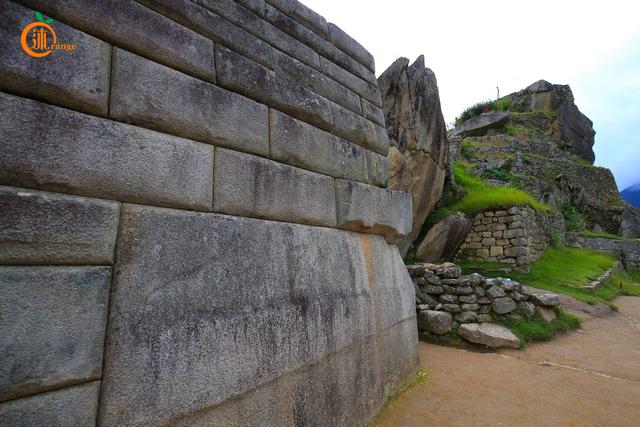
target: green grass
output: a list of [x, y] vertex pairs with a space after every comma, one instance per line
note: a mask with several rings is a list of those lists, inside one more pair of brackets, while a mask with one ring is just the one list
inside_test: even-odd
[[549, 340], [555, 335], [560, 332], [567, 332], [579, 328], [581, 323], [579, 318], [562, 310], [557, 306], [554, 310], [557, 318], [549, 322], [540, 317], [536, 316], [532, 318], [523, 318], [516, 320], [509, 320], [495, 319], [496, 322], [501, 324], [511, 330], [519, 339], [521, 343], [521, 348], [523, 348], [529, 343], [539, 341], [545, 341]]
[[[564, 294], [587, 303], [609, 303], [616, 297], [620, 295], [640, 296], [640, 273], [636, 271], [631, 274], [623, 273], [615, 273], [610, 280], [598, 288], [595, 292], [591, 292], [581, 287], [598, 278], [615, 263], [616, 257], [611, 254], [597, 252], [584, 248], [548, 247], [542, 258], [533, 265], [529, 273], [512, 272], [505, 275], [516, 281], [542, 289]], [[503, 272], [497, 271], [500, 265], [493, 263], [482, 263], [471, 261], [467, 261], [460, 264], [465, 274], [472, 272], [477, 272], [487, 276], [505, 276]]]
[[562, 210], [562, 214], [564, 219], [567, 231], [572, 232], [581, 232], [586, 230], [587, 220], [584, 214], [583, 214], [573, 205], [568, 203], [563, 206]]
[[530, 206], [537, 210], [548, 210], [553, 208], [540, 202], [531, 196], [521, 190], [510, 187], [493, 187], [486, 184], [483, 179], [469, 172], [470, 166], [462, 162], [457, 162], [454, 168], [454, 173], [457, 184], [464, 188], [466, 194], [450, 208], [455, 211], [461, 211], [471, 216], [483, 211], [494, 209], [507, 208], [514, 206]]
[[624, 237], [604, 232], [596, 232], [588, 230], [575, 233], [576, 235], [584, 237], [600, 238], [604, 238], [616, 240], [627, 241], [636, 241], [640, 240], [639, 238], [634, 238]]
[[540, 202], [520, 189], [509, 187], [493, 187], [486, 184], [482, 178], [471, 174], [473, 164], [463, 161], [457, 161], [454, 167], [455, 183], [464, 190], [464, 195], [459, 198], [444, 198], [439, 203], [439, 207], [430, 214], [421, 231], [423, 236], [429, 228], [443, 219], [458, 212], [462, 212], [472, 217], [480, 212], [493, 209], [505, 209], [515, 206], [530, 206], [537, 210], [552, 210], [552, 207]]

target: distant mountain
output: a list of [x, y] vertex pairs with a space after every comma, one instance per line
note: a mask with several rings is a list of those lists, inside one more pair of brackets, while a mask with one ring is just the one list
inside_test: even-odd
[[640, 208], [640, 183], [631, 186], [622, 191], [621, 194], [622, 198], [636, 207]]

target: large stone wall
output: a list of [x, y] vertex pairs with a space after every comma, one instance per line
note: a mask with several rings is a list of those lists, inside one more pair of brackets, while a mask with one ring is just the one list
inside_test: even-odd
[[457, 258], [503, 263], [507, 266], [527, 271], [531, 265], [540, 258], [553, 239], [563, 240], [564, 236], [564, 223], [562, 218], [559, 214], [552, 212], [536, 212], [533, 208], [513, 206], [507, 210], [486, 211], [477, 214], [473, 220], [473, 227], [458, 250]]
[[[0, 261], [0, 425], [356, 425], [372, 418], [390, 392], [414, 372], [418, 364], [414, 288], [395, 244], [411, 231], [411, 197], [387, 188], [386, 157], [389, 145], [372, 56], [339, 28], [294, 0], [225, 0], [53, 1], [22, 0], [0, 2], [2, 44], [0, 48]], [[35, 9], [50, 17], [59, 40], [78, 44], [74, 52], [53, 52], [44, 59], [29, 58], [19, 45], [20, 31], [33, 20]]]

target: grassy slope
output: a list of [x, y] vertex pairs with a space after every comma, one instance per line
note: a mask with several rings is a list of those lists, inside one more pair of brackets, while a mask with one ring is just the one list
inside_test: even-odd
[[454, 201], [447, 206], [439, 209], [430, 216], [429, 223], [434, 224], [447, 216], [459, 211], [463, 212], [472, 217], [478, 213], [487, 210], [504, 208], [505, 209], [515, 206], [530, 206], [536, 209], [553, 209], [549, 206], [540, 202], [531, 196], [521, 190], [511, 187], [496, 187], [487, 185], [482, 178], [476, 176], [469, 172], [471, 166], [467, 163], [458, 161], [454, 168], [454, 172], [456, 183], [464, 189], [465, 194], [461, 199]]
[[[619, 295], [633, 295], [640, 296], [640, 272], [636, 272], [632, 275], [624, 274], [615, 274], [610, 281], [602, 286], [593, 293], [580, 288], [600, 276], [610, 267], [616, 259], [613, 255], [580, 248], [556, 247], [550, 247], [545, 252], [542, 258], [534, 264], [529, 273], [520, 273], [516, 272], [508, 273], [509, 277], [517, 281], [539, 288], [568, 295], [577, 299], [588, 303], [609, 302]], [[486, 263], [462, 262], [462, 266], [465, 271], [480, 271], [490, 276], [505, 275], [497, 270], [498, 265]]]

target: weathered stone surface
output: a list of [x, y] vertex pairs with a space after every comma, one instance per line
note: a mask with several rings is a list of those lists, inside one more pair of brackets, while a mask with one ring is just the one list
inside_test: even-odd
[[377, 153], [367, 150], [366, 153], [367, 160], [368, 182], [369, 184], [387, 188], [388, 182], [388, 158]]
[[96, 426], [96, 417], [100, 387], [100, 381], [88, 383], [69, 387], [11, 401], [0, 403], [0, 425], [18, 427], [45, 426], [67, 427], [88, 426]]
[[495, 348], [505, 347], [512, 348], [520, 348], [520, 340], [510, 331], [506, 327], [492, 323], [485, 322], [483, 323], [469, 323], [460, 325], [458, 331], [463, 337], [471, 342]]
[[253, 99], [325, 129], [330, 129], [333, 124], [332, 111], [330, 101], [301, 86], [291, 84], [288, 80], [269, 69], [220, 45], [216, 45], [216, 67], [218, 78], [218, 83], [225, 88], [235, 91]]
[[509, 313], [513, 311], [517, 308], [516, 303], [509, 297], [501, 297], [493, 300], [492, 305], [492, 310], [498, 314], [505, 314]]
[[592, 149], [594, 143], [595, 132], [592, 126], [594, 124], [583, 114], [579, 110], [575, 104], [571, 88], [567, 85], [555, 85], [543, 80], [541, 80], [518, 92], [508, 95], [513, 105], [518, 111], [555, 113], [553, 119], [553, 127], [561, 144], [577, 155], [592, 163], [596, 159]]
[[334, 193], [334, 183], [332, 178], [259, 157], [226, 149], [217, 149], [214, 173], [214, 211], [228, 214], [334, 227], [336, 226], [336, 199]]
[[443, 304], [442, 306], [442, 310], [452, 313], [460, 313], [461, 311], [461, 309], [459, 305], [457, 304]]
[[266, 19], [275, 26], [285, 32], [313, 48], [319, 54], [329, 59], [346, 70], [363, 79], [375, 84], [375, 77], [371, 71], [328, 41], [297, 21], [291, 18], [274, 7], [270, 5], [266, 5]]
[[[210, 410], [199, 411], [176, 420], [174, 425], [182, 427], [235, 426], [263, 426], [267, 420], [281, 426], [304, 425], [358, 425], [374, 416], [387, 398], [386, 390], [394, 390], [415, 373], [418, 361], [415, 320], [410, 319], [385, 332], [381, 338], [370, 337], [355, 345], [352, 351], [332, 354], [309, 366], [286, 374], [247, 393], [243, 396], [228, 400]], [[386, 348], [406, 348], [408, 342], [413, 342], [414, 350], [403, 352], [380, 351]]]
[[422, 261], [429, 262], [444, 262], [452, 259], [461, 244], [472, 227], [472, 223], [466, 215], [459, 213], [460, 214], [451, 215], [434, 225], [420, 243], [416, 251], [415, 258]]
[[9, 187], [0, 186], [0, 264], [100, 264], [112, 264], [118, 226], [119, 210], [119, 203], [110, 201]]
[[4, 360], [0, 367], [0, 401], [45, 391], [53, 387], [95, 379], [101, 377], [104, 336], [107, 313], [111, 272], [110, 267], [13, 267], [1, 266], [0, 271], [0, 324], [0, 352]]
[[269, 151], [268, 108], [237, 94], [220, 88], [123, 50], [114, 47], [113, 60], [110, 117], [117, 120], [191, 139], [263, 155], [268, 155]]
[[[464, 323], [469, 323], [476, 322], [478, 317], [477, 314], [472, 311], [463, 311], [463, 312], [456, 314], [455, 318], [457, 322]], [[466, 310], [463, 304], [462, 309], [462, 310]]]
[[511, 118], [511, 112], [491, 112], [489, 113], [484, 113], [478, 116], [473, 117], [456, 127], [451, 136], [454, 137], [459, 137], [484, 134], [488, 129], [499, 128], [503, 127]]
[[535, 315], [536, 315], [542, 318], [548, 322], [552, 321], [557, 317], [555, 312], [552, 309], [541, 306], [535, 306]]
[[385, 117], [383, 111], [378, 107], [372, 104], [364, 99], [360, 99], [362, 100], [362, 112], [364, 117], [379, 125], [384, 127], [386, 126], [385, 121]]
[[386, 156], [389, 149], [389, 141], [387, 132], [384, 128], [337, 104], [331, 103], [334, 121], [332, 131], [342, 137], [365, 147], [373, 151]]
[[285, 77], [291, 82], [308, 88], [320, 95], [358, 114], [362, 114], [362, 105], [359, 96], [355, 93], [319, 71], [302, 63], [286, 54], [279, 51], [274, 51], [274, 69], [276, 73]]
[[493, 299], [507, 296], [505, 292], [501, 287], [497, 286], [493, 286], [489, 288], [488, 288], [486, 292], [486, 294], [489, 298]]
[[424, 330], [436, 334], [444, 334], [451, 331], [453, 319], [450, 313], [438, 311], [427, 310], [418, 312], [418, 326], [420, 330]]
[[377, 86], [366, 81], [356, 76], [329, 60], [323, 57], [320, 57], [320, 65], [322, 72], [356, 93], [374, 105], [380, 107], [382, 106], [380, 92]]
[[538, 305], [547, 306], [556, 306], [560, 305], [560, 300], [558, 294], [552, 294], [549, 293], [545, 294], [531, 294], [531, 300], [534, 304]]
[[[54, 51], [45, 58], [35, 59], [25, 54], [18, 42], [0, 44], [0, 70], [3, 76], [0, 80], [0, 89], [6, 91], [69, 108], [105, 117], [108, 110], [109, 75], [111, 48], [108, 44], [59, 22], [55, 22], [54, 27], [59, 41], [77, 43], [77, 49], [71, 52]], [[23, 28], [33, 21], [34, 11], [23, 7], [11, 1], [3, 1], [0, 5], [0, 15], [3, 21], [0, 31], [0, 38], [4, 40], [18, 40]]]
[[535, 306], [534, 304], [530, 302], [523, 301], [518, 303], [518, 311], [523, 315], [528, 318], [533, 317], [535, 314]]
[[211, 210], [212, 192], [211, 178], [213, 165], [213, 147], [203, 144], [120, 123], [94, 117], [7, 94], [0, 93], [0, 121], [5, 124], [0, 129], [0, 137], [6, 149], [0, 150], [0, 184], [18, 187], [26, 187], [141, 203]]
[[[45, 0], [20, 0], [23, 4], [105, 41], [149, 58], [165, 65], [206, 80], [215, 82], [214, 58], [212, 41], [147, 8], [134, 0], [104, 0], [97, 2], [90, 0], [69, 0], [62, 2], [53, 2]], [[103, 19], [96, 19], [97, 15]]]
[[272, 109], [270, 113], [270, 127], [271, 157], [275, 160], [309, 170], [329, 175], [337, 178], [350, 179], [364, 182], [368, 181], [367, 168], [367, 150], [357, 145], [344, 140], [330, 133], [298, 120]]
[[297, 0], [268, 0], [268, 3], [270, 3], [289, 16], [295, 19], [314, 31], [324, 37], [328, 37], [328, 31], [326, 19]]
[[448, 294], [444, 294], [439, 296], [439, 301], [443, 303], [457, 303], [458, 301], [458, 297], [454, 295]]
[[625, 201], [624, 204], [622, 219], [618, 233], [619, 236], [630, 238], [640, 238], [640, 209]]
[[383, 234], [389, 243], [396, 243], [410, 232], [411, 197], [408, 193], [392, 191], [351, 181], [336, 180], [336, 203], [338, 227], [345, 229], [370, 233]]
[[[235, 418], [253, 407], [250, 400], [238, 402], [237, 395], [259, 393], [260, 385], [279, 384], [283, 375], [303, 375], [328, 357], [344, 357], [351, 367], [367, 365], [366, 360], [379, 360], [372, 371], [373, 387], [365, 393], [380, 405], [386, 395], [379, 388], [405, 377], [417, 367], [414, 289], [396, 247], [387, 244], [378, 236], [356, 234], [333, 229], [123, 204], [122, 229], [114, 278], [100, 412], [103, 424], [162, 424], [182, 414], [205, 414], [206, 409], [222, 403], [235, 406]], [[315, 389], [326, 403], [330, 389], [333, 396], [349, 395], [357, 371], [330, 387], [339, 377], [326, 374], [297, 384], [298, 405], [313, 406]], [[291, 391], [276, 396], [293, 412]], [[375, 345], [369, 354], [360, 351], [363, 340]], [[205, 415], [200, 424], [211, 424], [211, 418]], [[361, 359], [364, 353], [373, 359]], [[344, 415], [350, 412], [339, 406]]]
[[[269, 67], [273, 66], [275, 49], [266, 42], [216, 14], [190, 0], [136, 0], [144, 5], [197, 32], [222, 44], [255, 61]], [[264, 13], [264, 0], [261, 7]]]
[[375, 76], [373, 76], [373, 72], [375, 72], [375, 62], [373, 56], [361, 45], [355, 40], [349, 36], [341, 29], [336, 25], [332, 23], [328, 24], [329, 39], [339, 48], [355, 58], [362, 64], [366, 66], [371, 73], [369, 76], [364, 76], [370, 83], [375, 84]]
[[436, 79], [433, 72], [424, 66], [424, 57], [420, 56], [411, 66], [406, 58], [397, 59], [378, 79], [383, 98], [383, 109], [392, 146], [390, 150], [390, 176], [389, 185], [391, 189], [411, 192], [413, 200], [413, 216], [411, 233], [399, 246], [401, 253], [405, 254], [418, 235], [427, 217], [441, 197], [446, 173], [447, 144], [446, 127], [442, 113]]
[[203, 6], [270, 44], [280, 50], [287, 53], [302, 62], [319, 70], [319, 56], [313, 49], [282, 31], [273, 25], [242, 6], [233, 0], [195, 0], [195, 3]]

